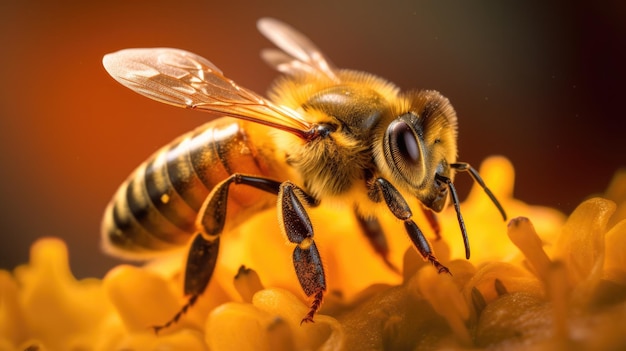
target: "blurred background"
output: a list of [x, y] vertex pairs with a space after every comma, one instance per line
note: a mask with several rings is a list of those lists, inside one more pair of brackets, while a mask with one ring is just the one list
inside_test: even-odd
[[[626, 166], [626, 124], [623, 101], [626, 55], [626, 15], [620, 1], [606, 2], [391, 1], [333, 0], [309, 1], [145, 1], [3, 1], [0, 5], [0, 165], [0, 268], [9, 269], [28, 260], [29, 245], [40, 236], [59, 236], [68, 243], [72, 268], [79, 277], [103, 275], [117, 261], [102, 254], [99, 248], [99, 224], [106, 204], [125, 177], [151, 153], [180, 134], [206, 121], [209, 115], [166, 106], [143, 98], [113, 81], [100, 65], [103, 54], [127, 47], [180, 47], [208, 58], [241, 85], [263, 94], [276, 74], [259, 59], [259, 51], [270, 44], [256, 31], [255, 22], [261, 16], [277, 17], [306, 33], [338, 66], [373, 72], [394, 82], [404, 89], [423, 88], [439, 90], [451, 100], [460, 118], [459, 160], [478, 166], [488, 155], [501, 154], [512, 160], [516, 168], [516, 196], [529, 203], [549, 205], [568, 213], [588, 195], [604, 191], [616, 169]], [[460, 176], [457, 184], [464, 197], [470, 187], [469, 176]]]

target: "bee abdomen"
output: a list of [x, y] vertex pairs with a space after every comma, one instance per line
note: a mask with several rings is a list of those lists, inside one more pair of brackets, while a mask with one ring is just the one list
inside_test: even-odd
[[[213, 187], [233, 173], [241, 173], [267, 176], [267, 172], [260, 164], [254, 146], [248, 139], [240, 123], [229, 119], [218, 119], [182, 136], [157, 152], [136, 170], [119, 189], [107, 209], [103, 223], [103, 239], [107, 248], [122, 255], [134, 252], [161, 250], [176, 248], [187, 243], [190, 237], [196, 230], [195, 223], [201, 206]], [[267, 196], [233, 187], [230, 193], [227, 218], [238, 217], [242, 209], [256, 207], [267, 202]]]

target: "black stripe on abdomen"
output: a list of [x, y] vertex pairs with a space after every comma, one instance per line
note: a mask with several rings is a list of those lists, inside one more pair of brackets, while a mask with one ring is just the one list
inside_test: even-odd
[[189, 207], [198, 212], [204, 201], [210, 192], [210, 188], [208, 188], [202, 183], [192, 165], [189, 155], [191, 142], [190, 138], [184, 138], [177, 144], [173, 145], [170, 149], [166, 151], [166, 166], [168, 177], [173, 188]]
[[178, 245], [162, 241], [155, 237], [154, 234], [146, 230], [136, 219], [132, 213], [124, 195], [127, 193], [128, 183], [124, 183], [120, 188], [112, 203], [107, 208], [104, 224], [106, 228], [104, 234], [106, 235], [107, 241], [114, 245], [113, 247], [120, 248], [128, 252], [139, 252], [147, 250], [164, 250], [171, 249]]
[[211, 189], [231, 175], [224, 166], [218, 154], [219, 145], [229, 143], [237, 129], [237, 125], [233, 123], [229, 125], [235, 129], [223, 131], [219, 124], [210, 128], [203, 130], [198, 130], [192, 139], [189, 151], [189, 158], [193, 168], [198, 178], [206, 188]]
[[160, 153], [157, 157], [149, 161], [146, 167], [144, 179], [148, 196], [156, 209], [166, 218], [178, 228], [186, 232], [194, 233], [195, 227], [195, 221], [197, 214], [181, 197], [175, 189], [170, 181], [165, 163], [165, 153]]
[[128, 183], [126, 191], [126, 201], [131, 214], [134, 218], [145, 230], [153, 235], [160, 240], [170, 243], [185, 243], [188, 239], [189, 233], [179, 228], [164, 216], [154, 205], [149, 197], [144, 179], [146, 170], [144, 164], [137, 172], [135, 177], [131, 178]]

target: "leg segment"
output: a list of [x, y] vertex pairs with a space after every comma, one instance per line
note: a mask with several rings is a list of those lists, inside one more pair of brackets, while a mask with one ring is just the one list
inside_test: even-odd
[[194, 238], [189, 251], [185, 271], [184, 294], [190, 296], [187, 302], [169, 321], [162, 325], [152, 327], [157, 334], [161, 329], [166, 328], [175, 323], [185, 314], [190, 307], [194, 305], [197, 299], [207, 286], [213, 273], [217, 261], [217, 257], [219, 246], [219, 236], [210, 241], [204, 239], [199, 232]]
[[204, 292], [213, 273], [217, 260], [220, 240], [219, 236], [211, 240], [206, 240], [202, 235], [198, 234], [193, 241], [189, 251], [185, 270], [184, 295], [199, 295]]
[[374, 249], [376, 253], [380, 255], [387, 267], [393, 271], [399, 274], [400, 270], [389, 260], [389, 247], [385, 235], [377, 218], [373, 217], [363, 217], [355, 208], [355, 215], [361, 229], [367, 238], [370, 244]]
[[313, 227], [302, 203], [302, 199], [310, 204], [316, 204], [316, 201], [293, 183], [288, 181], [281, 184], [278, 198], [279, 226], [290, 242], [297, 244], [293, 253], [293, 264], [301, 286], [307, 296], [315, 296], [310, 309], [300, 323], [313, 322], [313, 317], [321, 305], [326, 287], [325, 276], [321, 259], [313, 238]]
[[212, 236], [218, 235], [222, 232], [225, 222], [229, 187], [232, 183], [247, 185], [274, 194], [278, 194], [281, 183], [270, 179], [254, 176], [238, 174], [234, 174], [214, 187], [199, 211], [200, 215], [197, 225], [200, 229], [200, 232], [208, 238]]
[[428, 241], [423, 234], [417, 225], [411, 220], [408, 220], [404, 222], [406, 230], [412, 242], [423, 258], [427, 260], [437, 269], [439, 273], [450, 273], [449, 269], [440, 263], [434, 255]]
[[300, 246], [296, 246], [293, 253], [293, 263], [300, 283], [306, 295], [309, 296], [315, 295], [309, 311], [301, 321], [301, 324], [305, 322], [314, 322], [313, 317], [321, 305], [326, 287], [325, 277], [321, 258], [314, 242], [311, 239], [311, 245], [305, 249]]
[[383, 199], [392, 213], [399, 219], [404, 221], [406, 231], [414, 245], [424, 259], [429, 261], [440, 273], [449, 273], [448, 269], [440, 263], [434, 255], [428, 241], [420, 230], [411, 218], [412, 214], [410, 208], [400, 193], [393, 185], [383, 178], [377, 178], [374, 182], [370, 182], [372, 189], [368, 192], [371, 194], [380, 194], [377, 196], [369, 196], [373, 199]]

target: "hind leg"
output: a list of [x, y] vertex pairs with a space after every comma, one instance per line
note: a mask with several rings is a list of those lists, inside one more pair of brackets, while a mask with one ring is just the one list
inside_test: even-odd
[[237, 174], [233, 174], [214, 188], [201, 208], [197, 224], [199, 231], [194, 238], [189, 251], [185, 272], [184, 293], [189, 297], [188, 301], [175, 316], [163, 325], [152, 327], [157, 332], [177, 322], [186, 311], [193, 305], [209, 284], [217, 260], [219, 245], [219, 237], [222, 232], [225, 223], [228, 195], [228, 191], [231, 184], [244, 184], [273, 194], [277, 194], [279, 199], [279, 222], [281, 229], [291, 242], [297, 245], [293, 253], [293, 264], [301, 286], [307, 296], [315, 296], [309, 311], [301, 322], [312, 322], [315, 314], [321, 305], [326, 287], [325, 276], [320, 256], [314, 241], [312, 225], [304, 207], [302, 201], [311, 206], [317, 205], [317, 201], [298, 187], [289, 181], [282, 183], [266, 178]]
[[197, 221], [198, 231], [194, 237], [189, 250], [185, 269], [184, 288], [184, 294], [189, 297], [187, 302], [168, 322], [152, 328], [158, 333], [162, 329], [170, 326], [178, 321], [196, 301], [200, 295], [204, 292], [210, 281], [216, 264], [219, 250], [220, 236], [224, 227], [226, 215], [229, 188], [231, 184], [243, 184], [275, 194], [278, 193], [280, 182], [265, 178], [238, 174], [234, 174], [217, 185], [211, 192], [200, 209]]

